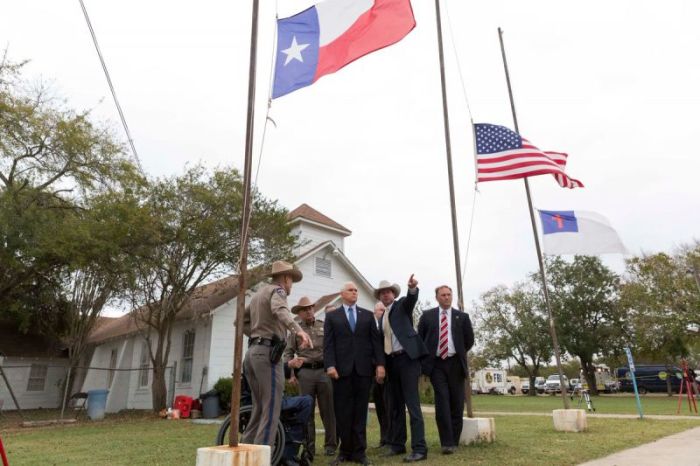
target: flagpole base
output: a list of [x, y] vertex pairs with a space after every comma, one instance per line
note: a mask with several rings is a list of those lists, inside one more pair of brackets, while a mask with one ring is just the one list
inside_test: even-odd
[[495, 418], [469, 418], [465, 417], [463, 420], [463, 426], [461, 435], [459, 441], [460, 445], [468, 445], [474, 443], [493, 443], [496, 439]]
[[582, 409], [558, 409], [552, 411], [554, 427], [555, 431], [568, 432], [583, 432], [587, 430], [587, 422], [586, 411]]
[[197, 449], [196, 466], [248, 466], [269, 465], [271, 461], [271, 448], [267, 445], [240, 444], [235, 447], [223, 446], [205, 447]]

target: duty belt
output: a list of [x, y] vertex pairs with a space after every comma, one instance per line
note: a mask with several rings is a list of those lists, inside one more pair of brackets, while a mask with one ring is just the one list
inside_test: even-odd
[[319, 361], [319, 362], [302, 363], [302, 368], [313, 369], [319, 369], [324, 367], [324, 366], [323, 362]]
[[254, 337], [250, 339], [249, 340], [249, 346], [257, 345], [261, 345], [270, 347], [273, 346], [273, 340], [269, 338], [259, 337]]

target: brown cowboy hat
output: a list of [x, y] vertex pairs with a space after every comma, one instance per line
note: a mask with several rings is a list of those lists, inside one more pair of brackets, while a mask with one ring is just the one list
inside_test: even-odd
[[296, 305], [292, 307], [291, 312], [297, 315], [300, 311], [310, 307], [314, 308], [314, 303], [308, 297], [304, 296], [302, 296]]
[[394, 296], [397, 297], [400, 295], [401, 290], [399, 285], [395, 283], [393, 284], [386, 280], [382, 280], [379, 285], [374, 291], [374, 298], [379, 299], [380, 292], [385, 289], [390, 289], [394, 292]]
[[269, 276], [273, 277], [277, 275], [286, 274], [291, 276], [294, 282], [298, 282], [302, 280], [303, 276], [302, 272], [292, 264], [284, 261], [275, 261], [272, 265], [271, 274], [270, 272]]

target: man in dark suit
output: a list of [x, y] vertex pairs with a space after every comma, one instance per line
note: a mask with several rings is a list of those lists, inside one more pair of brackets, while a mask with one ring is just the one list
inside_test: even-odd
[[[380, 440], [378, 449], [389, 445], [389, 437], [390, 413], [388, 409], [389, 403], [389, 391], [387, 388], [387, 380], [385, 379], [384, 383], [377, 383], [375, 380], [372, 385], [372, 397], [374, 402], [377, 418], [380, 428]], [[378, 329], [381, 331], [381, 326], [382, 318], [386, 309], [383, 303], [377, 302], [374, 308], [374, 314]]]
[[385, 281], [380, 282], [379, 286], [375, 291], [375, 295], [386, 307], [381, 326], [384, 340], [384, 352], [387, 356], [387, 372], [390, 407], [390, 421], [389, 450], [384, 454], [388, 456], [399, 455], [406, 453], [407, 432], [406, 427], [406, 408], [409, 412], [410, 420], [412, 453], [404, 458], [404, 463], [427, 460], [427, 445], [425, 440], [424, 423], [420, 403], [418, 384], [421, 371], [420, 359], [427, 355], [428, 351], [414, 328], [413, 311], [418, 299], [417, 281], [412, 274], [408, 282], [408, 292], [406, 297], [396, 300], [400, 292], [399, 286]]
[[428, 349], [429, 355], [423, 361], [423, 373], [429, 376], [434, 390], [436, 419], [443, 454], [453, 454], [457, 449], [463, 425], [464, 383], [468, 369], [466, 355], [474, 342], [474, 333], [469, 317], [466, 313], [452, 307], [452, 290], [447, 285], [436, 287], [436, 296], [439, 306], [424, 312], [419, 320], [418, 333]]
[[366, 454], [366, 429], [370, 387], [373, 374], [378, 382], [383, 382], [385, 373], [384, 366], [385, 362], [379, 331], [372, 312], [356, 305], [358, 293], [357, 286], [350, 282], [345, 284], [341, 292], [342, 305], [332, 312], [326, 314], [324, 326], [324, 366], [328, 375], [333, 381], [333, 394], [338, 436], [341, 442], [338, 456], [331, 464], [354, 461], [363, 464], [369, 464]]

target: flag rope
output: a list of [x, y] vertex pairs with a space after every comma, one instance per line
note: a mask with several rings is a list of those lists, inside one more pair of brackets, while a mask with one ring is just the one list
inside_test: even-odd
[[449, 30], [450, 40], [457, 65], [458, 74], [460, 78], [463, 94], [469, 117], [473, 125], [473, 118], [467, 93], [461, 64], [457, 50], [456, 43], [454, 38], [452, 22], [448, 4], [449, 4], [449, 1], [444, 2], [445, 6], [445, 11], [447, 18], [447, 22]]
[[474, 220], [476, 197], [479, 192], [476, 184], [475, 183], [473, 194], [471, 211], [471, 215], [468, 232], [464, 260], [462, 268], [462, 280], [463, 284], [465, 279], [470, 247], [471, 238], [472, 234]]

